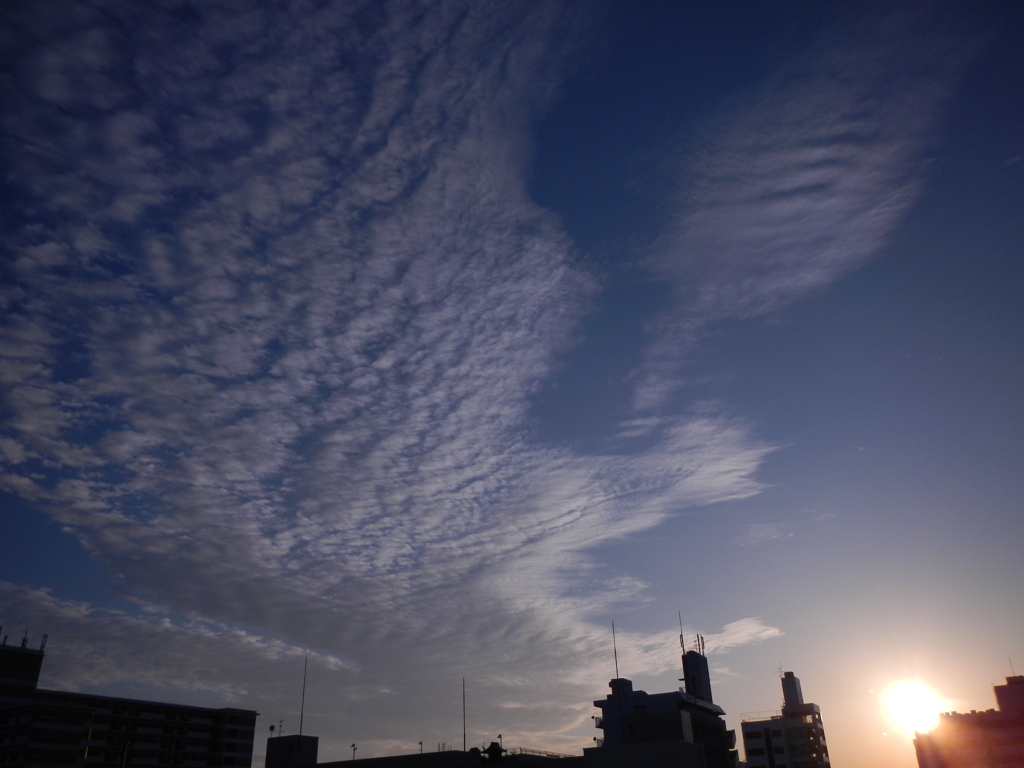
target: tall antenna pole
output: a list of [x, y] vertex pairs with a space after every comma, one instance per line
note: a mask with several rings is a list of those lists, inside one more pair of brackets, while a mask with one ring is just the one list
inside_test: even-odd
[[615, 627], [614, 622], [612, 622], [613, 642], [613, 652], [614, 656], [615, 668], [616, 679], [619, 679], [619, 672], [617, 658], [617, 645], [616, 640]]
[[680, 658], [684, 676], [683, 680], [685, 683], [685, 654], [686, 650], [680, 611], [678, 612], [680, 632], [679, 636], [680, 646], [683, 652]]
[[466, 706], [465, 683], [465, 679], [463, 676], [462, 681], [462, 704], [463, 726], [463, 751], [466, 752]]
[[301, 737], [302, 733], [304, 712], [304, 702], [306, 687], [308, 660], [308, 654], [306, 654], [304, 661], [304, 669], [302, 693], [300, 712], [300, 723], [299, 734]]

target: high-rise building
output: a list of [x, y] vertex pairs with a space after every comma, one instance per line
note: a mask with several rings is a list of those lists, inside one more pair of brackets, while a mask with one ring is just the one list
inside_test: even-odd
[[587, 768], [601, 768], [615, 766], [676, 766], [680, 768], [737, 768], [738, 754], [735, 749], [735, 732], [727, 728], [724, 709], [713, 703], [707, 660], [701, 651], [691, 650], [683, 655], [684, 687], [674, 692], [651, 694], [633, 688], [630, 679], [617, 678], [610, 681], [611, 693], [604, 699], [593, 702], [603, 712], [594, 722], [605, 734], [596, 747], [584, 750]]
[[746, 719], [741, 723], [746, 761], [749, 768], [828, 768], [830, 764], [820, 709], [816, 704], [804, 702], [800, 680], [791, 672], [785, 672], [782, 678], [784, 703], [781, 712], [764, 718]]
[[917, 733], [914, 743], [920, 768], [1024, 768], [1024, 676], [1006, 677], [1006, 684], [994, 686], [998, 709], [965, 713], [951, 712], [940, 715], [938, 727], [928, 733]]
[[181, 766], [185, 768], [251, 768], [256, 711], [229, 708], [217, 709], [41, 689], [37, 686], [44, 655], [45, 639], [39, 649], [28, 648], [25, 640], [18, 646], [0, 644], [0, 766], [8, 767], [61, 768], [95, 766]]

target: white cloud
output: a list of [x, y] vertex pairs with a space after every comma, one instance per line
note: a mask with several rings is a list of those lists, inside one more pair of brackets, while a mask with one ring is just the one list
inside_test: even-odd
[[[600, 685], [586, 661], [604, 638], [588, 621], [603, 605], [642, 595], [643, 584], [626, 578], [589, 584], [587, 548], [650, 527], [684, 507], [749, 496], [761, 488], [752, 475], [768, 450], [745, 424], [715, 411], [659, 422], [657, 444], [643, 454], [587, 456], [529, 441], [528, 401], [568, 346], [594, 288], [553, 218], [529, 202], [524, 190], [525, 123], [548, 87], [578, 20], [556, 3], [512, 7], [498, 4], [301, 4], [254, 13], [205, 5], [192, 16], [115, 3], [61, 13], [28, 6], [13, 21], [43, 41], [3, 94], [13, 182], [26, 187], [24, 225], [15, 237], [26, 266], [6, 294], [7, 408], [0, 487], [27, 496], [76, 535], [140, 602], [138, 615], [111, 612], [13, 586], [6, 590], [19, 616], [52, 627], [54, 681], [76, 687], [143, 683], [255, 702], [270, 717], [295, 711], [285, 683], [300, 649], [313, 648], [322, 673], [338, 693], [321, 720], [327, 750], [357, 736], [385, 748], [407, 722], [440, 734], [447, 712], [438, 702], [463, 674], [474, 681], [480, 726], [552, 745], [570, 745]], [[506, 720], [497, 702], [545, 702]], [[58, 650], [84, 659], [80, 670], [58, 659]], [[132, 663], [112, 662], [133, 647]]]
[[793, 532], [789, 531], [787, 525], [782, 523], [751, 523], [742, 527], [737, 536], [736, 542], [741, 546], [756, 546], [770, 541], [794, 536]]
[[693, 154], [670, 225], [658, 242], [647, 264], [676, 285], [677, 304], [652, 325], [653, 338], [641, 368], [636, 374], [635, 406], [642, 411], [662, 406], [679, 386], [679, 365], [711, 323], [762, 316], [826, 287], [876, 254], [917, 197], [925, 167], [923, 156], [931, 128], [958, 72], [978, 46], [935, 33], [929, 40], [926, 20], [907, 10], [892, 10], [883, 16], [866, 18], [838, 38], [830, 35], [788, 68], [772, 77], [754, 98], [739, 102], [707, 129], [705, 145]]
[[156, 687], [180, 701], [193, 694], [239, 706], [248, 698], [265, 699], [269, 692], [254, 685], [254, 669], [309, 656], [314, 667], [333, 672], [357, 669], [351, 661], [329, 654], [320, 653], [221, 623], [195, 618], [169, 619], [162, 610], [131, 614], [118, 610], [102, 609], [81, 601], [60, 600], [46, 589], [23, 587], [0, 581], [7, 631], [27, 632], [34, 648], [45, 632], [51, 641], [40, 685], [48, 688], [75, 690], [122, 686]]
[[[565, 633], [542, 661], [549, 674], [533, 675], [522, 661], [540, 650], [528, 640], [536, 625], [520, 615], [493, 628], [502, 642], [489, 642], [485, 656], [468, 656], [444, 669], [433, 668], [429, 632], [414, 638], [427, 652], [389, 658], [389, 668], [362, 666], [338, 655], [295, 645], [226, 623], [186, 617], [169, 618], [162, 608], [135, 614], [59, 599], [45, 590], [21, 587], [0, 582], [6, 632], [29, 631], [29, 642], [35, 646], [44, 630], [50, 635], [40, 686], [61, 690], [82, 690], [215, 706], [255, 707], [263, 715], [257, 730], [257, 764], [266, 725], [284, 719], [289, 733], [296, 727], [303, 658], [308, 656], [310, 670], [305, 713], [307, 732], [321, 735], [321, 754], [338, 756], [347, 744], [356, 739], [368, 755], [408, 750], [409, 733], [428, 742], [455, 741], [460, 724], [461, 678], [466, 677], [470, 719], [470, 744], [500, 730], [510, 742], [578, 749], [583, 726], [589, 726], [590, 701], [600, 693], [612, 671], [611, 664], [596, 667], [592, 661], [608, 649], [607, 628], [588, 640]], [[678, 664], [677, 635], [668, 631], [650, 634], [619, 632], [619, 650], [624, 675], [655, 674]], [[726, 648], [777, 636], [781, 632], [752, 618], [726, 625], [722, 633], [708, 638], [727, 637]], [[515, 664], [509, 663], [510, 650], [515, 652]]]
[[777, 637], [783, 634], [782, 630], [765, 624], [761, 619], [752, 617], [731, 622], [724, 627], [720, 633], [704, 636], [706, 650], [708, 654], [715, 654], [724, 653], [736, 647]]

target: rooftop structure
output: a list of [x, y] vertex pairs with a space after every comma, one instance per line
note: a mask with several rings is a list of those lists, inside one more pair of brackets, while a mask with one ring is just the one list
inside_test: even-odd
[[930, 733], [917, 733], [914, 743], [920, 768], [1024, 768], [1024, 675], [1006, 677], [1006, 684], [993, 686], [998, 708], [967, 713], [952, 712], [941, 715], [938, 726]]
[[319, 737], [299, 735], [280, 736], [268, 738], [266, 746], [265, 768], [298, 768], [317, 765]]
[[828, 768], [830, 763], [819, 705], [804, 702], [800, 680], [791, 672], [785, 672], [781, 678], [784, 700], [781, 713], [744, 719], [741, 724], [746, 760], [749, 768]]
[[596, 747], [584, 750], [587, 768], [659, 766], [675, 766], [679, 768], [735, 768], [738, 764], [738, 754], [735, 749], [735, 732], [727, 728], [724, 709], [713, 703], [707, 660], [702, 651], [702, 642], [698, 637], [698, 650], [688, 650], [683, 654], [684, 686], [675, 692], [652, 694], [633, 689], [630, 679], [617, 678], [610, 681], [611, 693], [604, 699], [593, 702], [603, 713], [594, 722], [605, 734]]

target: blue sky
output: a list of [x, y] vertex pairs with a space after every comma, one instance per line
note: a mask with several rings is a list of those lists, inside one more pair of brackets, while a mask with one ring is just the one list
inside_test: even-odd
[[609, 622], [617, 622], [622, 673], [652, 691], [677, 685], [676, 616], [708, 638], [716, 695], [730, 716], [778, 707], [777, 667], [793, 669], [823, 711], [833, 759], [848, 766], [914, 765], [911, 743], [885, 720], [877, 700], [887, 683], [920, 676], [959, 709], [987, 708], [1011, 658], [1022, 657], [1021, 523], [1024, 148], [1021, 13], [1003, 4], [644, 3], [547, 3], [13, 3], [3, 9], [3, 264], [0, 617], [7, 633], [51, 636], [43, 685], [259, 709], [262, 723], [296, 727], [302, 658], [311, 658], [306, 723], [327, 756], [390, 754], [460, 737], [460, 683], [467, 678], [470, 739], [575, 751], [592, 740], [591, 705], [612, 675]]

